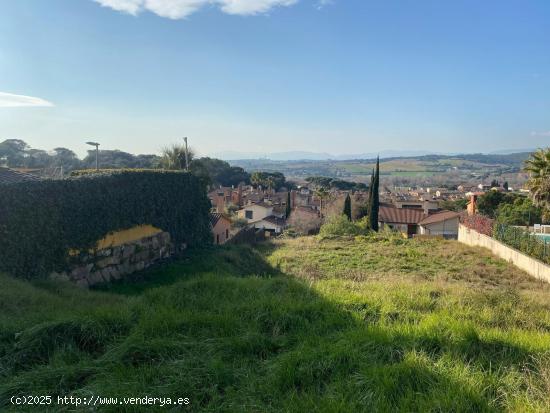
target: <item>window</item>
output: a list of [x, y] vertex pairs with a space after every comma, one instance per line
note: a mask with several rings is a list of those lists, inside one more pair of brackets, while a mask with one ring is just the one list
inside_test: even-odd
[[216, 244], [220, 244], [220, 237], [218, 233], [216, 236]]
[[226, 231], [226, 235], [225, 233], [226, 241], [229, 237], [229, 232], [227, 228]]
[[245, 213], [245, 218], [248, 219], [253, 219], [253, 211], [251, 210], [246, 210]]

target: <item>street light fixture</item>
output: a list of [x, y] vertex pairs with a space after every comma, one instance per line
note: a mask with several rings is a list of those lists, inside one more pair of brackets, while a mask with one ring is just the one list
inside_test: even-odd
[[99, 149], [98, 149], [100, 145], [99, 143], [89, 141], [85, 143], [91, 146], [94, 146], [96, 150], [96, 171], [100, 170], [99, 169], [98, 160]]

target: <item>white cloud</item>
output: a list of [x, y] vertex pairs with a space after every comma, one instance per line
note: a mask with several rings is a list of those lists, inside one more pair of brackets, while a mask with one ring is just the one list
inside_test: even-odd
[[0, 108], [3, 107], [49, 107], [54, 106], [52, 103], [40, 98], [15, 94], [0, 92]]
[[538, 137], [550, 137], [550, 131], [533, 131], [532, 133], [531, 131], [531, 136]]
[[150, 11], [162, 17], [173, 19], [180, 19], [188, 16], [203, 7], [210, 5], [218, 7], [225, 13], [239, 15], [252, 15], [266, 13], [276, 7], [287, 7], [295, 4], [300, 0], [93, 0], [105, 7], [109, 7], [115, 10], [125, 12], [132, 15], [136, 15], [144, 11]]

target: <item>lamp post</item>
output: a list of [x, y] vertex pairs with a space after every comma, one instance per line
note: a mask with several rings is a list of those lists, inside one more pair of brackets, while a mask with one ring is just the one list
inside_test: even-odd
[[100, 145], [99, 143], [89, 141], [85, 143], [91, 146], [94, 146], [96, 151], [96, 171], [100, 170], [99, 169], [98, 158], [99, 151], [98, 149]]
[[185, 169], [188, 173], [189, 169], [189, 164], [188, 147], [188, 138], [186, 137], [184, 137], [185, 147]]

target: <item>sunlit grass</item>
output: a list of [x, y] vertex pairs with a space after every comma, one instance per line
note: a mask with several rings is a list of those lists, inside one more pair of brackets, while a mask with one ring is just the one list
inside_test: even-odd
[[[550, 289], [482, 250], [475, 250], [451, 241], [429, 240], [425, 241], [405, 240], [394, 237], [367, 237], [319, 241], [312, 237], [278, 241], [257, 248], [232, 247], [190, 252], [187, 258], [101, 290], [83, 291], [69, 285], [45, 282], [32, 284], [0, 276], [0, 411], [26, 411], [6, 404], [10, 395], [23, 394], [190, 397], [189, 411], [233, 412], [470, 411], [548, 411], [550, 407]], [[100, 412], [170, 411], [163, 407], [122, 407], [100, 408]], [[50, 411], [75, 411], [68, 408], [53, 407]]]

